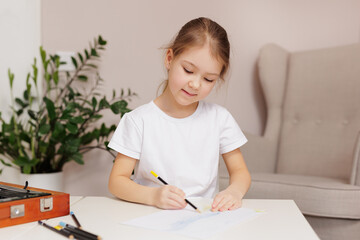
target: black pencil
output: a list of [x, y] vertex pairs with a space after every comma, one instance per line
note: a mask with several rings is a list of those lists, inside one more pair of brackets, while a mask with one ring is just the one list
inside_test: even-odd
[[85, 237], [92, 239], [101, 239], [101, 237], [99, 236], [84, 230], [63, 222], [60, 222], [59, 225], [63, 227], [69, 231], [73, 232], [71, 233], [76, 233]]
[[74, 221], [77, 227], [81, 229], [81, 225], [73, 212], [71, 210], [70, 214]]
[[[167, 185], [169, 184], [165, 181], [159, 176], [155, 173], [156, 172], [151, 171], [151, 174], [159, 180], [165, 185]], [[190, 202], [189, 200], [185, 199], [185, 201], [199, 213], [201, 213], [200, 209], [199, 211], [198, 209], [195, 205]]]
[[78, 236], [67, 230], [58, 225], [54, 227], [55, 229], [59, 230], [59, 231], [64, 233], [66, 234], [73, 235], [75, 239], [82, 240], [82, 239], [78, 237]]
[[63, 232], [64, 231], [71, 233], [76, 239], [81, 240], [97, 240], [97, 238], [90, 236], [87, 235], [79, 231], [79, 229], [73, 229], [66, 227], [62, 228], [64, 227], [59, 226]]
[[66, 237], [70, 239], [74, 239], [74, 235], [73, 235], [70, 233], [59, 230], [58, 230], [55, 228], [41, 221], [38, 221], [39, 224], [53, 231]]

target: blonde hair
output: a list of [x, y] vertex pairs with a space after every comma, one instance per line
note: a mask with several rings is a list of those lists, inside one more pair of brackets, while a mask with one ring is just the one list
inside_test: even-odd
[[[220, 78], [223, 82], [225, 76], [228, 71], [230, 63], [230, 44], [225, 29], [215, 22], [208, 18], [202, 17], [191, 20], [186, 23], [180, 30], [174, 39], [165, 49], [172, 49], [175, 58], [180, 55], [186, 50], [192, 47], [203, 46], [208, 43], [210, 48], [211, 54], [216, 58], [217, 58], [222, 65], [222, 68], [220, 74]], [[164, 89], [165, 90], [167, 86], [167, 79], [164, 84], [165, 84]]]

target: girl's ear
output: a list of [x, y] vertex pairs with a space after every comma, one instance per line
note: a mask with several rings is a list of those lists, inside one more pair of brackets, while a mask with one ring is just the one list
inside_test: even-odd
[[173, 59], [174, 59], [173, 50], [171, 48], [167, 49], [167, 50], [165, 58], [165, 63], [164, 61], [166, 69], [168, 70], [170, 69], [170, 65]]

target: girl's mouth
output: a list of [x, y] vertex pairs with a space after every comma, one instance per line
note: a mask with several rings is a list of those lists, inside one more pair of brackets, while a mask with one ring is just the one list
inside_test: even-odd
[[181, 90], [187, 95], [192, 97], [198, 95], [196, 94], [192, 94], [183, 89]]

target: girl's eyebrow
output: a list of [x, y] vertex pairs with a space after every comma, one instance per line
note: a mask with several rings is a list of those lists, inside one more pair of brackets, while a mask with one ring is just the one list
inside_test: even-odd
[[[185, 62], [188, 64], [189, 64], [194, 67], [194, 68], [199, 69], [196, 65], [191, 62], [190, 62], [186, 60], [182, 60]], [[207, 75], [211, 75], [220, 76], [219, 74], [215, 73], [206, 73]]]

